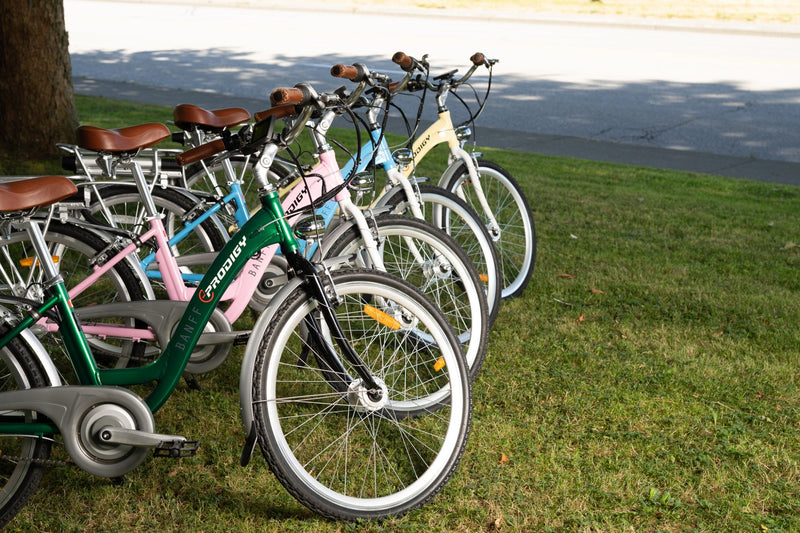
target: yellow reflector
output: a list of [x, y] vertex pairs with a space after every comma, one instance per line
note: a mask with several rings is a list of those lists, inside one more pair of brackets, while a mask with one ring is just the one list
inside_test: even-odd
[[[29, 267], [33, 266], [35, 258], [31, 257], [27, 258], [24, 258], [19, 261], [20, 265], [24, 267]], [[59, 256], [51, 256], [54, 263], [58, 263], [59, 261]], [[37, 259], [37, 263], [38, 265], [38, 261]]]
[[442, 357], [438, 358], [434, 366], [434, 371], [438, 371], [442, 370], [445, 366], [445, 361]]
[[481, 281], [485, 283], [488, 282], [488, 275], [486, 274], [479, 274], [479, 277]]
[[400, 322], [399, 322], [392, 317], [386, 313], [370, 305], [365, 305], [364, 310], [365, 314], [366, 314], [380, 323], [392, 329], [396, 330], [400, 328], [401, 326]]

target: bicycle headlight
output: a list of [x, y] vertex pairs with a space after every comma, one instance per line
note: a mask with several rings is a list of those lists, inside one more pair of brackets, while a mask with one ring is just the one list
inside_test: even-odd
[[463, 142], [469, 138], [472, 134], [470, 126], [463, 125], [465, 126], [460, 126], [455, 129], [455, 134], [458, 140]]
[[414, 158], [412, 150], [407, 148], [401, 148], [396, 150], [392, 153], [392, 157], [395, 163], [400, 167], [404, 167], [412, 163]]

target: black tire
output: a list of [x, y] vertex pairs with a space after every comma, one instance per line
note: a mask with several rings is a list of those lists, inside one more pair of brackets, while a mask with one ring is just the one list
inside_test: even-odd
[[[477, 158], [477, 172], [488, 203], [500, 227], [500, 234], [493, 236], [503, 274], [503, 299], [520, 296], [531, 279], [534, 270], [536, 255], [536, 234], [533, 216], [526, 196], [517, 182], [505, 169], [495, 163]], [[488, 220], [474, 192], [474, 188], [469, 187], [469, 174], [463, 161], [459, 161], [456, 166], [440, 184], [444, 188], [454, 192], [464, 199], [477, 211], [488, 225]]]
[[[25, 437], [17, 435], [0, 435], [0, 530], [4, 527], [19, 511], [27, 502], [38, 486], [45, 471], [44, 461], [49, 458], [51, 447], [50, 440], [33, 437]], [[34, 388], [47, 386], [45, 378], [28, 347], [19, 338], [15, 338], [0, 351], [0, 392]], [[26, 420], [35, 420], [36, 413], [25, 413]], [[3, 325], [0, 329], [0, 335], [5, 334], [9, 329]]]
[[[281, 303], [258, 346], [252, 384], [253, 409], [260, 448], [275, 475], [293, 496], [317, 513], [330, 518], [344, 520], [369, 519], [398, 516], [424, 504], [440, 491], [451, 477], [464, 452], [471, 421], [471, 391], [463, 359], [451, 327], [432, 303], [409, 284], [383, 272], [345, 269], [333, 273], [333, 283], [342, 302], [334, 309], [347, 339], [380, 385], [380, 398], [370, 400], [356, 379], [346, 386], [317, 364], [318, 358], [308, 355], [307, 331], [302, 327], [306, 320], [315, 320], [316, 303], [301, 286]], [[402, 325], [395, 329], [366, 316], [367, 302], [390, 311], [396, 310]], [[430, 336], [434, 342], [418, 343], [419, 334]], [[357, 374], [346, 364], [348, 376]]]

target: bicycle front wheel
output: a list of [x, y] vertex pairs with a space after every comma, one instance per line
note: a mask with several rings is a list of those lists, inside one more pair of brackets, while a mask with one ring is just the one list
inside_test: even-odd
[[[48, 249], [67, 288], [72, 289], [94, 272], [108, 252], [109, 243], [97, 234], [76, 225], [50, 221], [44, 234]], [[19, 297], [39, 301], [43, 299], [42, 284], [46, 281], [45, 274], [35, 258], [35, 251], [25, 231], [15, 231], [3, 236], [0, 254], [0, 289]], [[119, 303], [145, 300], [148, 281], [137, 275], [137, 271], [127, 259], [116, 264], [81, 292], [73, 295], [71, 299], [76, 309], [102, 304]], [[141, 365], [145, 358], [145, 344], [132, 339], [96, 336], [91, 336], [87, 339], [99, 366], [121, 368], [133, 365]], [[49, 334], [42, 326], [36, 325], [30, 329], [40, 335], [40, 340], [51, 354], [62, 351], [59, 334]], [[108, 317], [97, 321], [110, 325], [130, 327], [145, 327], [139, 321], [120, 317]]]
[[427, 502], [444, 487], [456, 468], [465, 448], [471, 420], [471, 391], [463, 359], [450, 325], [432, 303], [406, 282], [382, 272], [344, 269], [333, 273], [333, 283], [340, 301], [334, 312], [348, 342], [379, 384], [380, 391], [366, 391], [350, 364], [340, 357], [343, 373], [334, 373], [319, 349], [325, 344], [338, 351], [329, 339], [309, 333], [309, 321], [319, 323], [318, 303], [301, 287], [282, 302], [259, 345], [253, 379], [253, 407], [260, 448], [275, 475], [293, 496], [317, 513], [330, 518], [349, 520], [400, 515]]
[[[489, 318], [489, 327], [493, 324], [498, 314], [501, 300], [502, 279], [500, 265], [494, 244], [482, 220], [474, 209], [455, 194], [440, 187], [427, 184], [419, 184], [417, 188], [422, 210], [426, 220], [450, 235], [465, 252], [472, 261], [485, 287]], [[377, 206], [392, 206], [392, 213], [412, 215], [410, 203], [402, 186], [394, 186], [378, 200]]]
[[[379, 239], [378, 246], [386, 271], [411, 283], [431, 299], [450, 321], [462, 345], [471, 380], [476, 378], [485, 358], [488, 345], [489, 315], [484, 288], [476, 268], [464, 251], [445, 231], [424, 220], [398, 215], [382, 214], [374, 218]], [[363, 238], [357, 227], [353, 226], [343, 233], [329, 246], [324, 247], [324, 257], [355, 254], [358, 266], [373, 266]]]
[[[503, 277], [502, 298], [507, 299], [521, 295], [528, 284], [534, 269], [536, 254], [536, 236], [533, 216], [526, 196], [517, 182], [509, 173], [498, 164], [477, 158], [477, 173], [483, 193], [498, 227], [489, 228], [497, 250]], [[474, 184], [470, 183], [469, 173], [464, 161], [459, 161], [456, 166], [448, 170], [439, 185], [454, 192], [467, 201], [480, 215], [486, 224], [489, 225], [489, 217], [481, 205]]]

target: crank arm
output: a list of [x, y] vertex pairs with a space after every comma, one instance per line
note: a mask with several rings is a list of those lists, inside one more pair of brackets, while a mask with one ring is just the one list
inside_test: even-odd
[[180, 436], [154, 433], [112, 426], [107, 426], [100, 429], [97, 433], [98, 438], [104, 443], [118, 445], [125, 445], [135, 447], [155, 448], [161, 450], [175, 450], [196, 449], [196, 441], [188, 441], [185, 437]]

